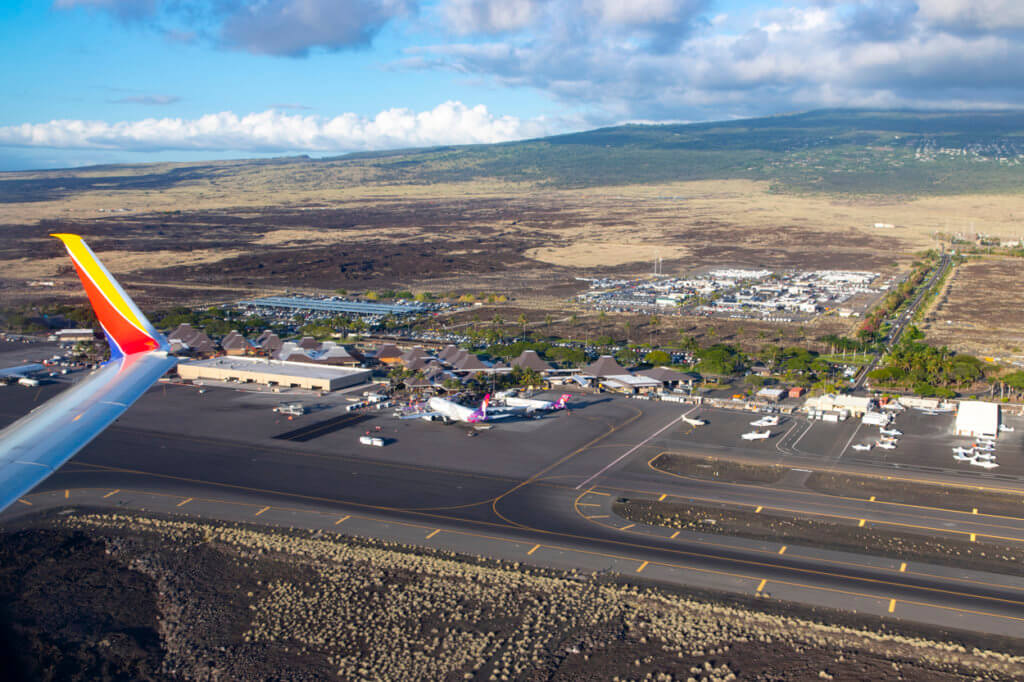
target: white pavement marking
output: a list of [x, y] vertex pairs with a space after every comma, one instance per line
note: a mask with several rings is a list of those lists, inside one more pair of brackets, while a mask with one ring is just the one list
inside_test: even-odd
[[800, 452], [797, 448], [797, 446], [804, 436], [813, 428], [814, 424], [813, 422], [809, 422], [808, 427], [792, 445], [791, 447], [794, 454], [798, 454]]
[[576, 491], [584, 487], [640, 448], [669, 428], [677, 424], [679, 418], [676, 418], [654, 433], [649, 436], [641, 442], [594, 474], [575, 487]]
[[792, 424], [788, 430], [782, 435], [776, 443], [776, 449], [784, 456], [793, 453], [789, 453], [783, 449], [783, 444], [792, 431], [799, 426], [799, 422], [795, 419], [794, 419]]
[[842, 449], [835, 461], [839, 461], [846, 452], [853, 440], [856, 436], [859, 431], [859, 429], [862, 424], [858, 424], [853, 433]]

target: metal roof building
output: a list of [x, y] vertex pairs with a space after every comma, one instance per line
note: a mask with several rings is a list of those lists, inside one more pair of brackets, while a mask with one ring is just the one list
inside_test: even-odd
[[427, 306], [418, 303], [398, 304], [388, 304], [363, 301], [352, 301], [333, 299], [318, 299], [303, 297], [287, 297], [274, 296], [262, 298], [240, 301], [240, 305], [260, 307], [331, 313], [366, 315], [392, 315], [396, 316], [421, 313], [427, 310]]
[[980, 437], [984, 436], [993, 438], [997, 436], [999, 431], [1000, 410], [998, 404], [979, 401], [960, 401], [956, 417], [955, 432], [958, 436]]
[[177, 371], [181, 379], [231, 381], [243, 383], [258, 383], [273, 386], [306, 388], [312, 390], [331, 391], [369, 381], [372, 373], [368, 370], [306, 363], [243, 357], [218, 357], [205, 360], [179, 363]]

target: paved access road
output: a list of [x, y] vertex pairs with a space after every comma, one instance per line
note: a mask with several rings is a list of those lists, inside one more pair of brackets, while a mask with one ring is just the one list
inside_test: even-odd
[[[336, 406], [291, 422], [270, 413], [276, 398], [214, 389], [201, 396], [188, 388], [158, 386], [42, 487], [6, 513], [13, 516], [56, 505], [79, 504], [183, 513], [209, 518], [325, 528], [583, 571], [614, 570], [641, 579], [736, 592], [1024, 638], [1024, 579], [857, 554], [634, 525], [614, 515], [609, 507], [618, 496], [681, 499], [784, 510], [801, 515], [831, 515], [881, 526], [911, 526], [923, 532], [987, 535], [1024, 542], [1024, 520], [953, 510], [912, 508], [876, 501], [831, 497], [800, 490], [733, 485], [668, 476], [647, 465], [659, 452], [690, 447], [699, 452], [741, 451], [744, 446], [721, 425], [718, 442], [693, 440], [679, 421], [680, 406], [597, 396], [578, 398], [571, 412], [497, 425], [470, 438], [465, 428], [378, 416], [305, 442], [277, 439], [273, 436], [338, 417]], [[54, 392], [52, 387], [39, 392], [11, 388], [0, 394], [0, 415], [9, 421]], [[359, 448], [356, 437], [379, 426], [389, 444], [383, 448]], [[706, 430], [729, 420], [717, 414]], [[788, 456], [767, 443], [777, 461]]]

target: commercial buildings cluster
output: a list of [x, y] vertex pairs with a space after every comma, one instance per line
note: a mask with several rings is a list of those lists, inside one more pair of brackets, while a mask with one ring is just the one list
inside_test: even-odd
[[690, 277], [655, 277], [644, 279], [590, 279], [590, 290], [580, 295], [579, 300], [589, 307], [615, 312], [668, 313], [674, 312], [787, 322], [809, 319], [824, 312], [847, 317], [861, 314], [875, 297], [893, 284], [873, 272], [825, 270], [780, 272], [763, 269], [718, 269]]

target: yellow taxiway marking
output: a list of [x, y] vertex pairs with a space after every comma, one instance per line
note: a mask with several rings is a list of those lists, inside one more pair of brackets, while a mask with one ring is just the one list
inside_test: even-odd
[[585, 518], [592, 519], [600, 519], [609, 518], [609, 515], [595, 515], [593, 516], [588, 516]]
[[120, 489], [116, 489], [112, 491], [111, 491], [104, 495], [103, 494], [103, 498], [108, 498], [120, 492]]
[[638, 567], [636, 572], [639, 573], [643, 571], [648, 565], [650, 561], [645, 561]]
[[658, 501], [664, 501], [666, 498], [667, 496], [668, 495], [663, 493], [658, 499]]
[[623, 527], [620, 529], [624, 531], [634, 527], [637, 524], [633, 523]]
[[255, 513], [255, 516], [259, 516], [267, 511], [272, 507], [269, 506], [265, 506]]
[[541, 546], [540, 544], [537, 544], [527, 552], [527, 555], [531, 555], [538, 550]]
[[610, 493], [601, 492], [592, 490], [588, 490], [586, 494], [591, 494], [605, 496], [610, 496]]
[[436, 529], [429, 533], [426, 537], [426, 539], [430, 539], [436, 535], [440, 532], [440, 529]]
[[755, 513], [759, 513], [762, 511], [763, 507], [764, 506], [759, 506], [755, 509]]
[[766, 585], [767, 581], [767, 579], [762, 579], [758, 586], [756, 590], [758, 593], [762, 591]]
[[[966, 485], [945, 481], [940, 484], [949, 487], [961, 488], [973, 491], [989, 491], [1020, 495], [1020, 490], [1004, 488]], [[877, 501], [881, 504], [930, 511], [948, 512], [960, 514], [968, 514], [969, 512], [961, 510], [938, 507], [934, 507], [895, 502]], [[647, 460], [648, 467], [662, 474], [684, 479], [697, 480], [691, 477], [662, 469], [652, 463], [663, 455], [684, 454], [671, 451], [664, 451]], [[899, 477], [895, 480], [933, 485], [939, 484], [933, 480]], [[1015, 521], [1024, 520], [1021, 516], [1011, 516], [992, 514], [983, 514], [979, 512], [979, 515], [999, 519], [1009, 519]], [[726, 483], [718, 481], [717, 485], [750, 488], [756, 488], [756, 485], [737, 483]], [[836, 499], [855, 501], [863, 501], [863, 498], [856, 498], [839, 495], [834, 495]], [[815, 471], [825, 471], [829, 473], [835, 473], [834, 469], [811, 469]], [[885, 476], [883, 480], [894, 480], [892, 476]], [[928, 530], [944, 530], [938, 529], [924, 527]], [[705, 498], [691, 498], [691, 500], [701, 500]], [[817, 493], [800, 493], [805, 495]], [[628, 491], [632, 492], [644, 492], [642, 491]]]
[[338, 525], [350, 518], [350, 514], [340, 518], [336, 521], [334, 525]]
[[866, 521], [865, 519], [861, 519], [859, 522], [858, 527], [862, 527], [865, 525]]
[[896, 603], [896, 599], [891, 599], [889, 603], [888, 610], [889, 613], [893, 613], [895, 608]]
[[674, 539], [679, 535], [680, 531], [676, 530], [670, 537], [670, 539]]
[[84, 413], [80, 413], [73, 418], [73, 421], [78, 421], [82, 417]]
[[780, 555], [784, 554], [787, 548], [787, 546], [782, 546], [778, 552], [779, 556]]
[[[972, 610], [926, 602], [903, 600], [907, 604], [938, 609], [1015, 621], [1024, 624], [1024, 618], [1011, 616], [1001, 613]], [[655, 562], [665, 567], [752, 580], [757, 578], [742, 573], [717, 569], [703, 569], [690, 565], [665, 562]], [[793, 581], [776, 581], [782, 584], [795, 586], [819, 591], [878, 599], [878, 595], [859, 591], [835, 589], [812, 584]], [[554, 546], [554, 548], [563, 551], [574, 551], [582, 554], [598, 556], [605, 558], [627, 560], [636, 558], [613, 553], [589, 551], [584, 549]], [[454, 530], [456, 534], [510, 542], [516, 542], [505, 537], [475, 532]], [[207, 501], [250, 508], [255, 505], [216, 498], [203, 498]], [[553, 535], [578, 539], [591, 539], [586, 536], [548, 531], [539, 531]], [[315, 515], [324, 514], [306, 509], [284, 507], [284, 511], [311, 513]], [[924, 591], [963, 595], [964, 593], [925, 587]], [[420, 528], [425, 528], [421, 523], [396, 521], [398, 525]], [[138, 491], [155, 497], [172, 497], [172, 496], [150, 491]], [[1024, 606], [1024, 602], [997, 598], [993, 600]], [[625, 546], [649, 548], [631, 543], [611, 541]], [[867, 582], [878, 584], [889, 584], [883, 580], [868, 580]], [[90, 465], [100, 469], [118, 470], [112, 467], [103, 467], [96, 465]], [[676, 552], [696, 557], [701, 555], [691, 552]], [[746, 564], [769, 565], [759, 562], [741, 561]], [[499, 524], [485, 523], [481, 524], [499, 527]], [[240, 487], [230, 485], [218, 484], [227, 487]], [[804, 573], [815, 573], [815, 571], [800, 571]], [[360, 517], [372, 520], [374, 517]], [[839, 575], [831, 573], [823, 573], [827, 575]]]
[[[881, 519], [873, 519], [873, 523], [898, 528], [911, 528], [917, 530], [949, 532], [964, 535], [968, 532], [943, 527], [929, 526], [906, 522], [892, 521]], [[806, 510], [779, 506], [768, 507], [777, 512], [784, 512], [798, 515], [811, 514], [818, 517], [840, 519], [856, 519], [856, 517], [840, 514], [833, 514], [821, 511], [810, 512]], [[879, 502], [879, 504], [892, 505], [902, 507], [967, 514], [969, 512], [961, 511], [888, 502]], [[996, 540], [1005, 540], [1013, 542], [1024, 542], [1024, 538], [1020, 537], [998, 535], [990, 533], [983, 533], [984, 537]], [[673, 477], [692, 480], [684, 475], [659, 469], [652, 464], [653, 460], [662, 455], [658, 455], [648, 461], [648, 467], [660, 473]], [[711, 502], [717, 504], [721, 503], [719, 499], [687, 496], [687, 500], [698, 502]], [[864, 498], [852, 498], [841, 496], [833, 496], [838, 499], [864, 502]], [[751, 487], [745, 484], [724, 483], [718, 485], [730, 486]], [[1020, 521], [1019, 517], [995, 517], [991, 515], [984, 515], [990, 518], [1005, 518]]]
[[69, 499], [70, 495], [70, 493], [69, 489], [65, 489], [64, 494], [65, 499]]
[[907, 564], [906, 562], [902, 562], [900, 566], [899, 572], [904, 573], [902, 572], [906, 572]]
[[582, 506], [589, 507], [598, 507], [602, 506], [600, 504], [592, 503], [578, 503], [577, 502], [578, 506], [584, 507]]
[[872, 495], [871, 497], [870, 495], [869, 501], [872, 502], [876, 501], [876, 496]]
[[194, 499], [195, 498], [189, 497], [182, 501], [175, 506], [179, 507], [183, 506]]
[[32, 506], [31, 502], [23, 498], [19, 498], [18, 501], [19, 502], [28, 506]]
[[970, 540], [971, 542], [975, 542], [976, 540], [976, 535], [975, 533], [971, 533], [970, 536]]

